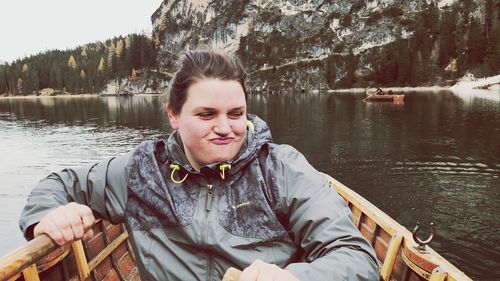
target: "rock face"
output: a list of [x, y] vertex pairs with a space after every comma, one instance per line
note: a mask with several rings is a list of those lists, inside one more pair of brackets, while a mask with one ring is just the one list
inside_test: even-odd
[[108, 82], [104, 89], [98, 94], [103, 95], [125, 95], [144, 94], [142, 93], [151, 94], [157, 94], [165, 92], [168, 87], [169, 82], [171, 77], [163, 73], [146, 69], [142, 69], [137, 71], [138, 76], [134, 79], [126, 78], [120, 80], [114, 79]]
[[[388, 85], [434, 84], [450, 77], [444, 70], [450, 59], [459, 55], [460, 48], [466, 49], [466, 42], [461, 45], [459, 35], [454, 29], [453, 46], [444, 48], [440, 32], [444, 32], [445, 15], [453, 13], [454, 27], [462, 23], [470, 30], [470, 18], [481, 20], [485, 7], [470, 0], [465, 4], [458, 4], [453, 1], [399, 0], [293, 0], [283, 1], [243, 0], [237, 1], [165, 0], [153, 15], [153, 36], [160, 41], [159, 62], [162, 71], [171, 73], [175, 71], [174, 63], [181, 51], [196, 48], [203, 45], [216, 46], [238, 54], [249, 72], [249, 87], [253, 90], [271, 90], [328, 89], [359, 86]], [[453, 12], [465, 6], [468, 2], [467, 12]], [[450, 48], [449, 54], [444, 53]]]

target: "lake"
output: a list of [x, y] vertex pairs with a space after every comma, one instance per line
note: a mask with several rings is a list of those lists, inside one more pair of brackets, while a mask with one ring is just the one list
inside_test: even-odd
[[[475, 280], [496, 280], [500, 274], [499, 232], [500, 218], [500, 100], [469, 96], [459, 97], [450, 92], [408, 92], [403, 104], [363, 102], [364, 93], [338, 93], [251, 95], [248, 101], [249, 112], [257, 114], [269, 123], [275, 142], [291, 144], [301, 151], [317, 169], [331, 175], [363, 196], [407, 228], [412, 229], [417, 221], [426, 226], [432, 221], [437, 225], [437, 236], [431, 244], [433, 248]], [[126, 152], [145, 139], [159, 137], [171, 131], [158, 96], [111, 97], [93, 97], [75, 97], [0, 99], [0, 228], [3, 236], [0, 245], [0, 255], [24, 243], [17, 221], [29, 193], [37, 181], [54, 171], [67, 167], [75, 167]]]

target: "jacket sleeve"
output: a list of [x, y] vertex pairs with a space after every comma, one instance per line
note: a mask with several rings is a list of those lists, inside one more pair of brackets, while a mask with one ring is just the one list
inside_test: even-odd
[[33, 227], [50, 211], [60, 206], [73, 202], [89, 206], [98, 217], [109, 220], [114, 223], [122, 222], [124, 210], [127, 199], [127, 164], [130, 153], [118, 157], [109, 159], [83, 167], [72, 169], [68, 168], [56, 173], [53, 173], [39, 182], [28, 197], [28, 201], [21, 214], [19, 225], [26, 239], [33, 239]]
[[295, 244], [302, 252], [299, 262], [289, 264], [285, 269], [289, 271], [301, 281], [340, 280], [379, 280], [379, 272], [377, 258], [372, 247], [353, 224], [351, 212], [345, 202], [329, 185], [325, 176], [314, 169], [298, 151], [288, 145], [278, 153], [277, 166], [277, 176], [280, 192], [280, 204], [279, 208], [289, 220], [289, 232]]

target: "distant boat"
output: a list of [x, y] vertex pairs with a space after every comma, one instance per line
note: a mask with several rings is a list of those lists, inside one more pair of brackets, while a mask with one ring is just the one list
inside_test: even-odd
[[382, 91], [378, 93], [376, 92], [367, 90], [366, 93], [366, 98], [362, 101], [386, 101], [399, 102], [403, 102], [404, 100], [405, 95], [403, 94], [395, 94], [390, 91], [388, 92]]
[[[113, 225], [104, 220], [100, 220], [93, 226], [94, 237], [87, 241], [78, 240], [69, 245], [59, 247], [46, 235], [39, 236], [17, 249], [0, 258], [0, 281], [9, 280], [24, 280], [28, 281], [39, 280], [99, 280], [116, 281], [121, 280], [140, 281], [140, 278], [127, 232], [122, 224]], [[472, 281], [470, 278], [427, 245], [434, 235], [423, 241], [417, 237], [418, 227], [411, 232], [390, 217], [361, 196], [331, 177], [327, 176], [331, 187], [342, 197], [351, 210], [353, 223], [374, 248], [378, 259], [381, 263], [380, 274], [380, 280], [389, 281], [395, 280], [400, 281], [406, 280], [421, 281], [429, 280], [434, 281]], [[239, 269], [229, 268], [222, 281], [238, 281]]]

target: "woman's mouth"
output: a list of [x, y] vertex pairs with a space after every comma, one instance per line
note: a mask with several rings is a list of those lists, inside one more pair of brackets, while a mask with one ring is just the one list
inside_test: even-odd
[[227, 137], [225, 138], [216, 138], [209, 140], [214, 144], [219, 145], [223, 145], [231, 143], [234, 139], [233, 137]]

